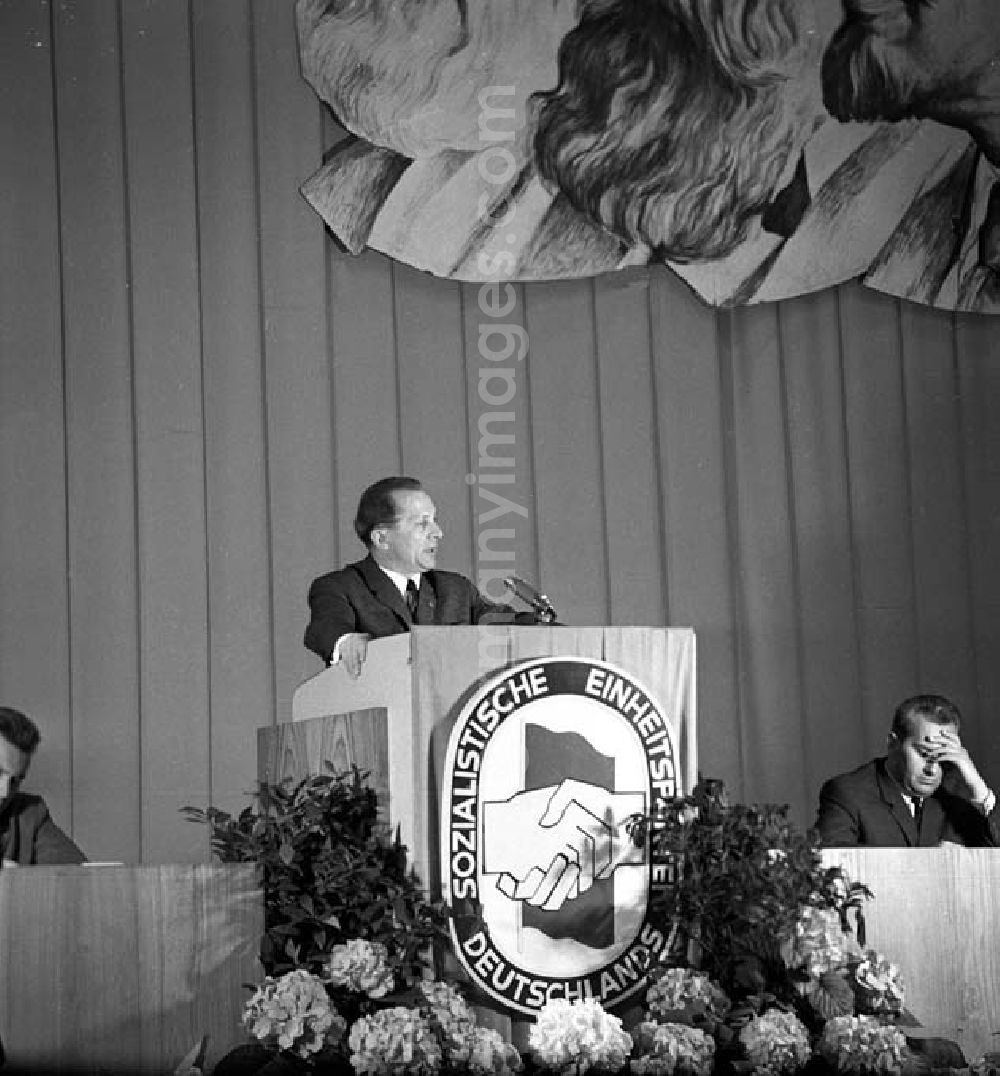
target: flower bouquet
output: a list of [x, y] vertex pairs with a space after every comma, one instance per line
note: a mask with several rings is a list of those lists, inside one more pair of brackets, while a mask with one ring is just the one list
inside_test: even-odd
[[432, 977], [427, 942], [442, 935], [445, 908], [425, 899], [416, 879], [405, 869], [405, 849], [377, 829], [374, 798], [357, 774], [308, 779], [292, 790], [261, 787], [258, 809], [233, 819], [218, 812], [190, 812], [213, 826], [213, 844], [223, 857], [255, 859], [264, 875], [267, 932], [261, 954], [267, 975], [246, 1004], [243, 1024], [253, 1041], [222, 1058], [213, 1076], [336, 1074], [383, 1076], [539, 1073], [567, 1076], [627, 1073], [639, 1076], [790, 1076], [795, 1073], [923, 1076], [960, 1069], [974, 1076], [1000, 1076], [992, 1054], [968, 1066], [957, 1047], [945, 1041], [907, 1039], [904, 985], [898, 969], [885, 955], [865, 946], [863, 907], [868, 891], [835, 868], [824, 868], [816, 841], [790, 824], [784, 807], [731, 804], [721, 782], [707, 781], [654, 817], [633, 818], [629, 831], [671, 870], [652, 898], [650, 919], [670, 942], [648, 966], [641, 1012], [629, 1014], [629, 1025], [592, 998], [551, 1000], [537, 1013], [522, 1054], [494, 1030], [479, 1026], [473, 1009], [457, 987]]
[[440, 981], [422, 980], [411, 989], [397, 993], [384, 946], [354, 938], [348, 943], [335, 946], [320, 975], [299, 968], [264, 980], [244, 1008], [244, 1026], [256, 1042], [231, 1052], [215, 1070], [216, 1076], [242, 1076], [246, 1074], [310, 1073], [323, 1074], [355, 1073], [382, 1076], [466, 1073], [476, 1076], [507, 1076], [521, 1070], [520, 1056], [496, 1031], [479, 1026], [469, 1005], [455, 987]]

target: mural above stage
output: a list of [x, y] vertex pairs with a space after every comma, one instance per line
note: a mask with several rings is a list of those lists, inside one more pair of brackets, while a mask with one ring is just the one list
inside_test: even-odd
[[571, 278], [656, 262], [665, 263], [713, 306], [788, 298], [857, 277], [879, 291], [950, 309], [1000, 312], [1000, 25], [993, 0], [433, 0], [296, 0], [303, 75], [350, 135], [331, 148], [322, 167], [302, 185], [303, 194], [347, 251], [373, 249], [440, 277], [472, 281]]

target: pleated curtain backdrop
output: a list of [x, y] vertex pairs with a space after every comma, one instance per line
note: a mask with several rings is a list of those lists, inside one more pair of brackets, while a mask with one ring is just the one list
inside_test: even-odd
[[811, 822], [820, 780], [880, 750], [894, 703], [918, 689], [949, 693], [967, 714], [967, 740], [991, 782], [999, 784], [1000, 632], [1000, 342], [995, 319], [913, 307], [852, 285], [778, 304], [713, 311], [665, 268], [511, 288], [504, 317], [480, 287], [436, 280], [372, 254], [341, 253], [297, 191], [338, 133], [300, 76], [289, 0], [14, 1], [0, 4], [0, 702], [34, 714], [45, 735], [30, 781], [92, 857], [150, 863], [208, 858], [207, 833], [180, 818], [181, 805], [240, 807], [255, 778], [256, 727], [289, 719], [292, 690], [320, 666], [301, 644], [312, 577], [362, 553], [350, 527], [359, 490], [386, 472], [420, 475], [438, 503], [446, 535], [441, 564], [479, 577], [492, 593], [511, 571], [541, 585], [567, 623], [689, 625], [698, 631], [700, 766], [743, 799], [791, 803], [797, 821]]

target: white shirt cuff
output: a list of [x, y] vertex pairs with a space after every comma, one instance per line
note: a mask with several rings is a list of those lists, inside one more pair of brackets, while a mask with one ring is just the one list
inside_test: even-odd
[[982, 800], [973, 802], [973, 806], [985, 816], [989, 816], [996, 806], [996, 796], [992, 789], [989, 789]]
[[332, 666], [338, 664], [341, 659], [341, 646], [344, 641], [355, 636], [363, 636], [365, 633], [357, 632], [350, 632], [339, 637], [330, 656], [329, 665]]

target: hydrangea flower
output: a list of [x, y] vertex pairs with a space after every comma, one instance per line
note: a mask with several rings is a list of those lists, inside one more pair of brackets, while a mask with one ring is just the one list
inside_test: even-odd
[[419, 1010], [400, 1006], [395, 1006], [358, 1019], [350, 1029], [349, 1040], [351, 1065], [359, 1076], [432, 1076], [440, 1069], [443, 1059], [440, 1045], [428, 1022]]
[[646, 1021], [638, 1025], [635, 1030], [635, 1050], [640, 1056], [632, 1060], [630, 1071], [636, 1076], [710, 1076], [714, 1064], [715, 1043], [712, 1037], [700, 1029], [677, 1023], [657, 1023]]
[[727, 996], [705, 973], [686, 968], [669, 968], [652, 983], [646, 993], [646, 1001], [651, 1019], [662, 1018], [673, 1012], [700, 1006], [704, 1011], [717, 1018], [723, 1018], [730, 1008], [730, 1002]]
[[523, 1066], [520, 1055], [514, 1046], [506, 1042], [496, 1030], [477, 1026], [472, 1028], [459, 1047], [449, 1053], [449, 1062], [472, 1076], [510, 1076], [521, 1071]]
[[623, 1030], [621, 1019], [606, 1012], [596, 999], [575, 1000], [555, 999], [543, 1006], [529, 1034], [529, 1046], [539, 1064], [545, 1068], [557, 1072], [571, 1072], [578, 1076], [592, 1069], [616, 1072], [626, 1065], [633, 1038]]
[[739, 1038], [747, 1057], [755, 1072], [769, 1076], [794, 1072], [808, 1061], [812, 1053], [808, 1031], [799, 1018], [792, 1013], [773, 1008], [749, 1021], [740, 1031]]
[[334, 987], [345, 987], [373, 998], [383, 997], [392, 990], [394, 984], [392, 971], [388, 963], [388, 951], [383, 944], [358, 938], [334, 946], [323, 969], [323, 977]]
[[243, 1024], [256, 1039], [266, 1045], [273, 1045], [306, 1058], [341, 1038], [347, 1023], [332, 1007], [322, 980], [303, 969], [295, 969], [277, 979], [267, 977], [244, 1007]]
[[843, 967], [851, 960], [861, 956], [860, 949], [852, 935], [843, 930], [839, 914], [835, 909], [806, 905], [801, 911], [792, 936], [783, 948], [783, 955], [786, 965], [791, 969], [801, 970], [816, 980], [826, 973]]
[[462, 1044], [468, 1038], [476, 1023], [476, 1018], [462, 994], [452, 985], [439, 981], [420, 981], [418, 987], [448, 1043]]
[[905, 997], [902, 980], [898, 967], [876, 951], [870, 949], [865, 952], [864, 957], [853, 969], [853, 982], [860, 1012], [876, 1015], [882, 1014], [895, 1015], [902, 1012]]
[[907, 1043], [903, 1034], [896, 1026], [882, 1024], [875, 1016], [838, 1016], [827, 1021], [817, 1049], [819, 1054], [839, 1071], [848, 1073], [895, 1074], [901, 1072], [903, 1053]]

